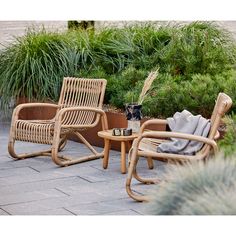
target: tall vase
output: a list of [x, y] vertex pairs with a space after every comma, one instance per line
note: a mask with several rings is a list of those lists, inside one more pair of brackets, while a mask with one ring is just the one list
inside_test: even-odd
[[128, 121], [128, 128], [132, 129], [133, 132], [139, 132], [140, 128], [140, 123], [142, 116], [141, 110], [142, 106], [143, 105], [133, 104], [127, 104], [125, 107], [126, 117]]

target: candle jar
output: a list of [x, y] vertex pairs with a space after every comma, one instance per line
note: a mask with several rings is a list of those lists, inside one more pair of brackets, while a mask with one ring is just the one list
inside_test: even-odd
[[119, 128], [113, 128], [112, 135], [115, 136], [121, 136], [121, 129]]

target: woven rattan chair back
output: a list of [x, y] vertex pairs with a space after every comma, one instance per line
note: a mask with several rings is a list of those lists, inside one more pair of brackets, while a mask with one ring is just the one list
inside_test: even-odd
[[224, 93], [219, 93], [218, 97], [217, 98], [213, 112], [211, 118], [211, 129], [208, 137], [211, 139], [213, 139], [214, 138], [221, 121], [222, 118], [232, 105], [232, 101], [230, 97]]
[[[210, 120], [211, 122], [211, 128], [209, 133], [208, 138], [214, 140], [220, 124], [222, 118], [232, 105], [232, 100], [229, 96], [224, 93], [219, 93], [214, 107], [212, 115]], [[210, 150], [210, 146], [207, 144], [205, 144], [200, 151], [203, 155], [206, 155]]]
[[[106, 81], [102, 79], [86, 79], [80, 78], [82, 79], [68, 77], [64, 78], [60, 98], [58, 104], [60, 108], [77, 107], [88, 107], [101, 109], [102, 107], [105, 90], [104, 84]], [[95, 118], [97, 123], [101, 115], [92, 111], [71, 111], [66, 114], [63, 119], [62, 123], [65, 125], [78, 125], [76, 124], [84, 125], [88, 125], [94, 123]]]
[[61, 108], [72, 107], [80, 106], [91, 107], [102, 108], [103, 101], [105, 90], [104, 84], [106, 81], [102, 79], [85, 79], [81, 78], [81, 79], [69, 77], [65, 77], [67, 78], [64, 78], [62, 87], [60, 97], [58, 104]]

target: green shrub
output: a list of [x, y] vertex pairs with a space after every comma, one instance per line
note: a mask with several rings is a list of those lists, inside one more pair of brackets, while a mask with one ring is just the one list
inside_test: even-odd
[[[189, 80], [184, 80], [182, 76], [172, 76], [169, 74], [160, 74], [154, 82], [153, 88], [149, 96], [144, 100], [143, 105], [143, 111], [144, 115], [148, 115], [154, 117], [167, 117], [172, 116], [177, 111], [181, 111], [185, 108], [194, 114], [200, 114], [209, 119], [211, 115], [214, 108], [215, 101], [219, 92], [225, 92], [231, 97], [233, 101], [236, 101], [236, 95], [234, 91], [236, 90], [236, 82], [235, 71], [229, 71], [226, 73], [213, 76], [208, 74], [204, 75], [199, 74], [195, 74], [190, 77]], [[138, 87], [132, 91], [137, 94], [140, 88]], [[236, 107], [234, 103], [232, 110], [235, 110]]]
[[140, 81], [144, 81], [148, 74], [147, 71], [139, 69], [140, 70], [133, 68], [135, 67], [129, 66], [131, 67], [128, 67], [120, 73], [119, 74], [108, 77], [107, 78], [108, 83], [106, 91], [106, 100], [113, 105], [117, 107], [123, 108], [125, 103], [126, 103], [125, 96], [128, 91], [132, 91], [135, 88], [136, 84], [140, 82]]
[[236, 164], [235, 159], [229, 159], [217, 158], [207, 161], [206, 163], [198, 162], [187, 165], [176, 167], [170, 170], [166, 177], [168, 181], [159, 185], [153, 193], [153, 197], [148, 209], [148, 214], [163, 215], [229, 215], [236, 214]]
[[220, 73], [231, 68], [235, 61], [235, 47], [229, 34], [212, 23], [207, 23], [195, 22], [188, 25], [183, 26], [173, 32], [170, 42], [166, 46], [161, 49], [160, 62], [160, 68], [165, 68], [165, 72], [169, 73], [172, 75], [180, 74], [188, 77], [189, 75], [194, 74], [207, 74], [215, 75]]
[[224, 135], [223, 139], [219, 141], [219, 145], [220, 149], [224, 154], [226, 156], [230, 156], [234, 153], [236, 153], [236, 116], [235, 114], [231, 114], [233, 115], [226, 116], [223, 120], [226, 126], [226, 132]]
[[[212, 23], [202, 22], [195, 22], [184, 26], [176, 25], [172, 26], [166, 25], [158, 28], [152, 24], [135, 25], [130, 27], [118, 28], [105, 28], [98, 31], [84, 30], [70, 30], [64, 33], [50, 33], [43, 30], [37, 31], [31, 30], [24, 36], [16, 39], [15, 43], [10, 45], [0, 52], [0, 87], [1, 105], [7, 105], [11, 98], [16, 98], [20, 96], [24, 96], [38, 100], [57, 100], [59, 95], [63, 77], [68, 76], [93, 77], [102, 77], [109, 80], [104, 101], [118, 107], [123, 107], [126, 102], [134, 101], [139, 95], [144, 80], [150, 71], [160, 68], [158, 77], [153, 85], [151, 95], [144, 100], [143, 107], [144, 114], [149, 116], [162, 117], [172, 116], [177, 110], [188, 109], [194, 113], [200, 113], [205, 116], [209, 116], [218, 92], [223, 90], [235, 99], [235, 72], [231, 72], [235, 65], [236, 54], [234, 42], [229, 34]], [[232, 110], [236, 109], [235, 104]]]

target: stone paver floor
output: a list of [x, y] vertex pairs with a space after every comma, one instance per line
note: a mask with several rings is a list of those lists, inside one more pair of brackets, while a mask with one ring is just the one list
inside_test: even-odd
[[[125, 190], [125, 183], [126, 175], [120, 173], [120, 153], [116, 151], [111, 151], [108, 169], [104, 170], [102, 167], [102, 159], [92, 161], [66, 167], [62, 168], [55, 165], [49, 157], [39, 157], [16, 161], [9, 157], [7, 146], [10, 123], [2, 123], [0, 127], [0, 215], [142, 215], [147, 214], [148, 203], [138, 203], [129, 198]], [[142, 175], [151, 176], [157, 175], [161, 176], [166, 170], [166, 164], [161, 162], [155, 161], [155, 167], [152, 171], [147, 168], [147, 162], [142, 158], [138, 166]], [[82, 155], [88, 152], [84, 145], [69, 140], [64, 152], [73, 155]], [[17, 145], [19, 152], [25, 152], [42, 148], [43, 145], [31, 144], [22, 142]], [[147, 186], [134, 181], [136, 192], [145, 192], [153, 188], [153, 186]], [[100, 152], [101, 148], [95, 147]]]

